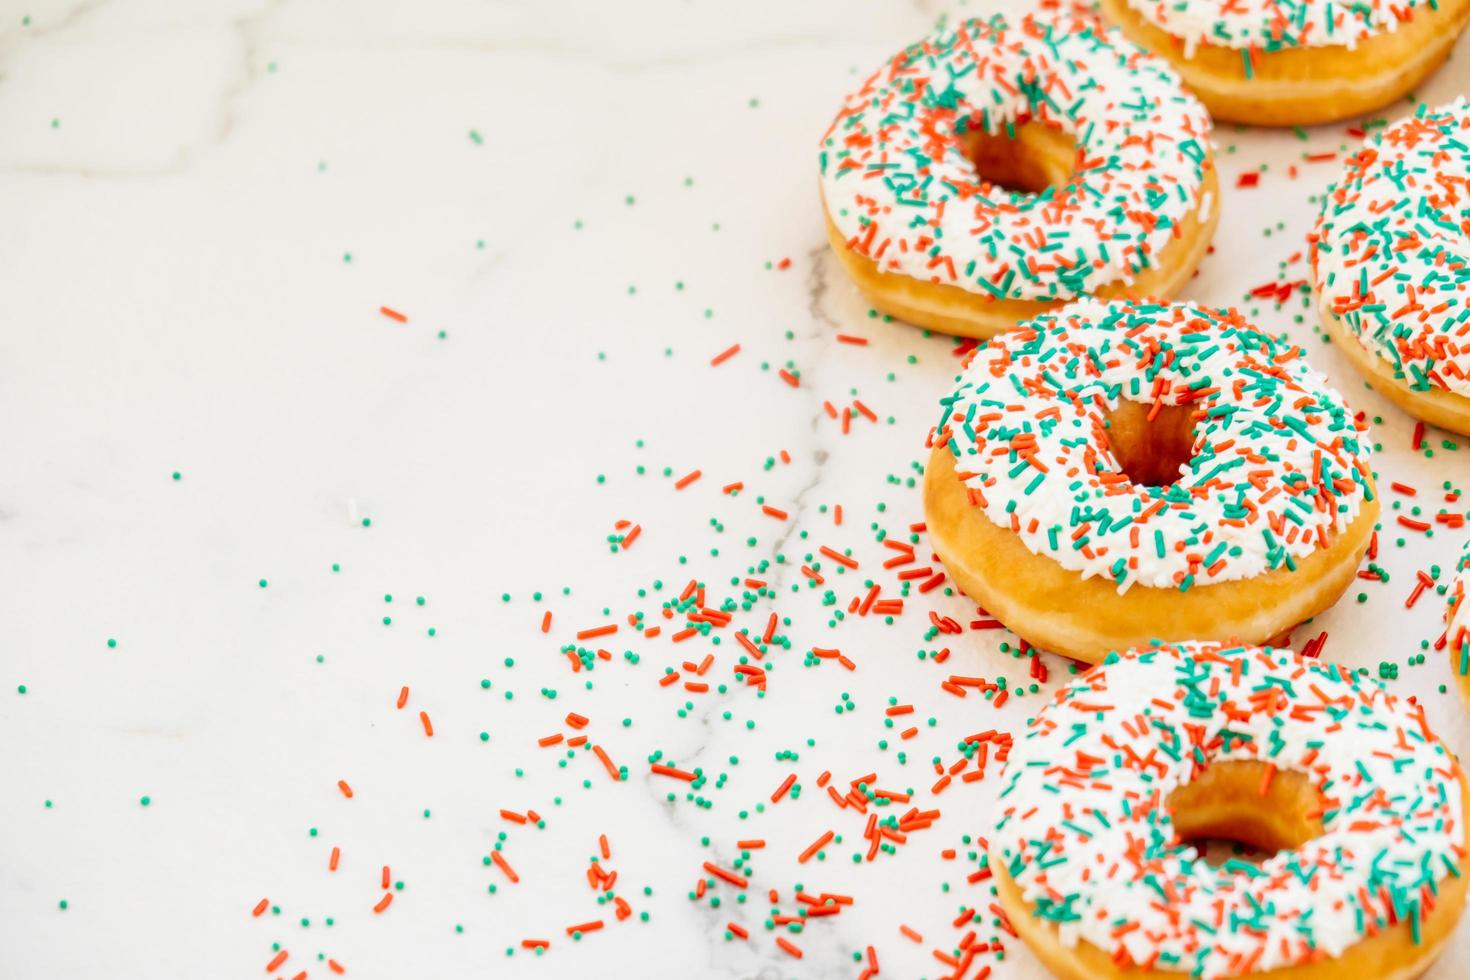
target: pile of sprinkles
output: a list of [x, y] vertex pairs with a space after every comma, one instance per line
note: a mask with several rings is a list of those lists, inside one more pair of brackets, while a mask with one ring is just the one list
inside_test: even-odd
[[1150, 23], [1184, 42], [1185, 56], [1190, 58], [1201, 44], [1269, 53], [1289, 49], [1331, 46], [1354, 48], [1363, 40], [1394, 31], [1419, 9], [1436, 7], [1432, 0], [1237, 0], [1126, 0], [1128, 6]]
[[[1186, 643], [1115, 655], [1062, 688], [1016, 743], [1003, 776], [1003, 815], [991, 848], [1041, 918], [1056, 926], [1064, 946], [1086, 941], [1122, 964], [1206, 977], [1241, 975], [1329, 958], [1396, 923], [1407, 922], [1414, 936], [1435, 902], [1437, 882], [1461, 874], [1464, 839], [1461, 773], [1455, 758], [1427, 727], [1422, 706], [1396, 698], [1374, 680], [1281, 650]], [[1323, 833], [1297, 848], [1280, 851], [1257, 865], [1233, 859], [1214, 867], [1175, 833], [1168, 795], [1213, 765], [1239, 760], [1265, 762], [1266, 773], [1300, 771], [1316, 792]]]
[[[977, 350], [944, 405], [931, 442], [948, 447], [972, 501], [998, 526], [1012, 530], [1028, 548], [1086, 576], [1108, 576], [1122, 593], [1135, 584], [1187, 590], [1193, 586], [1253, 577], [1330, 546], [1374, 493], [1361, 426], [1326, 380], [1306, 363], [1301, 349], [1252, 326], [1240, 312], [1183, 305], [1084, 302], [1035, 320]], [[1124, 399], [1150, 406], [1150, 413], [1183, 406], [1192, 413], [1194, 442], [1177, 481], [1165, 487], [1132, 482], [1108, 442], [1108, 414]]]
[[1442, 389], [1470, 397], [1470, 269], [1466, 269], [1470, 248], [1470, 105], [1463, 97], [1436, 109], [1421, 104], [1413, 114], [1375, 133], [1347, 163], [1346, 171], [1326, 197], [1312, 244], [1314, 275], [1323, 311], [1339, 319], [1364, 346], [1382, 360], [1413, 390]]
[[[999, 14], [987, 20], [969, 19], [906, 48], [867, 78], [847, 100], [820, 143], [821, 186], [829, 218], [851, 249], [889, 271], [998, 299], [1068, 300], [1132, 278], [1152, 267], [1196, 206], [1207, 213], [1214, 205], [1202, 191], [1208, 159], [1209, 118], [1197, 100], [1183, 92], [1171, 66], [1087, 18], [1072, 17], [1008, 19]], [[965, 151], [966, 134], [1011, 135], [1026, 124], [1063, 132], [1077, 142], [1075, 174], [1067, 184], [1032, 195], [985, 182]]]

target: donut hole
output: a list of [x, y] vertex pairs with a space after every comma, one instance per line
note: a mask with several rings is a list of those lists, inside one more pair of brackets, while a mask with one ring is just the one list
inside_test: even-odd
[[1243, 844], [1259, 853], [1243, 858], [1252, 864], [1280, 851], [1298, 848], [1323, 833], [1320, 796], [1304, 773], [1292, 770], [1277, 771], [1256, 760], [1225, 760], [1210, 765], [1192, 781], [1175, 789], [1165, 801], [1179, 842], [1192, 845], [1213, 865], [1236, 857], [1229, 844]]
[[1017, 193], [1034, 195], [1066, 185], [1073, 178], [1076, 146], [1072, 138], [1060, 130], [1034, 122], [1029, 122], [993, 133], [976, 123], [974, 128], [960, 134], [961, 147], [983, 181]]
[[1187, 406], [1162, 406], [1150, 420], [1151, 406], [1123, 399], [1106, 417], [1106, 439], [1121, 472], [1135, 485], [1166, 487], [1178, 482], [1192, 457], [1195, 440], [1193, 410]]

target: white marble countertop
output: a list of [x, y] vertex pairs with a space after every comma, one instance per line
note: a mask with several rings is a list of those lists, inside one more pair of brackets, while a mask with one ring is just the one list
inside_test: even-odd
[[[929, 613], [973, 618], [963, 598], [913, 591], [900, 617], [835, 617], [871, 578], [898, 594], [875, 529], [901, 536], [922, 516], [915, 482], [925, 433], [956, 364], [952, 342], [871, 317], [826, 250], [816, 192], [815, 143], [855, 77], [930, 28], [941, 11], [926, 3], [580, 3], [36, 0], [0, 8], [0, 729], [0, 977], [314, 977], [437, 976], [856, 976], [854, 954], [873, 944], [885, 977], [939, 977], [962, 908], [989, 906], [971, 839], [987, 833], [994, 778], [930, 795], [934, 759], [953, 760], [958, 739], [989, 727], [1018, 732], [1042, 694], [992, 705], [939, 688], [952, 672], [1029, 681], [996, 632], [956, 636], [947, 664], [921, 659]], [[1304, 160], [1354, 143], [1341, 125], [1308, 132], [1218, 132], [1226, 195], [1219, 235], [1189, 298], [1244, 307], [1301, 342], [1357, 405], [1378, 416], [1379, 473], [1418, 486], [1427, 512], [1470, 475], [1467, 449], [1411, 452], [1411, 422], [1365, 388], [1316, 333], [1299, 292], [1282, 306], [1246, 295], [1257, 284], [1304, 279], [1303, 240], [1336, 163]], [[1467, 730], [1441, 658], [1408, 662], [1439, 631], [1439, 598], [1403, 608], [1417, 569], [1452, 566], [1458, 535], [1383, 534], [1388, 585], [1366, 582], [1301, 635], [1330, 630], [1329, 656], [1375, 669], [1387, 659], [1459, 748]], [[738, 683], [730, 628], [675, 644], [659, 607], [699, 576], [713, 606], [753, 574], [772, 588], [731, 624], [761, 633], [772, 609], [788, 619], [764, 697]], [[892, 853], [861, 862], [863, 820], [816, 786], [824, 770], [841, 786], [868, 773], [943, 815]], [[773, 906], [793, 914], [796, 885], [855, 899], [798, 934], [765, 928]], [[723, 883], [692, 901], [705, 861], [730, 868], [743, 838], [767, 841], [747, 864], [749, 901]], [[587, 748], [538, 747], [573, 711], [628, 778], [615, 783]], [[620, 922], [585, 877], [602, 833], [632, 917]], [[850, 549], [862, 567], [809, 590], [797, 567], [821, 546]], [[608, 659], [575, 674], [561, 648], [606, 622]], [[998, 978], [1040, 976], [1031, 954], [1008, 936], [1006, 957], [982, 956]], [[1464, 47], [1420, 95], [1444, 101], [1470, 82]], [[912, 740], [884, 725], [889, 698], [915, 706]], [[650, 772], [652, 758], [705, 774], [699, 788]], [[839, 648], [857, 667], [803, 665], [812, 647]], [[796, 856], [828, 829], [845, 838], [803, 865]], [[620, 519], [642, 528], [627, 552], [609, 549]], [[498, 836], [519, 883], [485, 860]], [[647, 639], [626, 618], [639, 610], [665, 631]], [[543, 816], [542, 829], [503, 820], [501, 809]], [[826, 408], [871, 407], [843, 429]], [[707, 693], [683, 687], [708, 654]], [[772, 805], [771, 794], [793, 772], [802, 790]], [[606, 928], [573, 940], [566, 927], [600, 918]], [[1445, 961], [1470, 957], [1470, 925]], [[1263, 170], [1258, 188], [1234, 188], [1245, 170]]]

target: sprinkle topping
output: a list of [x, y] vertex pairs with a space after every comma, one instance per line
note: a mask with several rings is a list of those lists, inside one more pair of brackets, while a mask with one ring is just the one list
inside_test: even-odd
[[[1366, 439], [1340, 397], [1304, 360], [1302, 349], [1259, 331], [1234, 310], [1210, 310], [1186, 304], [1158, 305], [1084, 300], [1023, 325], [976, 350], [953, 393], [947, 396], [932, 440], [948, 445], [971, 498], [993, 522], [1016, 533], [1027, 547], [1086, 577], [1108, 575], [1122, 593], [1133, 585], [1180, 588], [1257, 576], [1330, 545], [1373, 496]], [[1171, 407], [1187, 405], [1193, 417], [1193, 445], [1176, 482], [1163, 487], [1132, 482], [1108, 440], [1110, 414], [1124, 399], [1150, 407], [1150, 418]]]
[[1345, 174], [1328, 194], [1315, 234], [1312, 255], [1317, 288], [1324, 309], [1340, 319], [1368, 350], [1381, 357], [1410, 388], [1421, 391], [1439, 388], [1470, 397], [1470, 272], [1465, 265], [1470, 246], [1470, 107], [1463, 98], [1434, 110], [1426, 106], [1373, 136], [1349, 162]]
[[1237, 49], [1259, 49], [1267, 52], [1306, 47], [1341, 46], [1352, 48], [1365, 38], [1394, 31], [1402, 21], [1409, 20], [1416, 7], [1433, 6], [1433, 0], [1351, 0], [1185, 0], [1127, 0], [1129, 6], [1147, 21], [1185, 43], [1185, 57], [1190, 57], [1200, 44]]
[[[1208, 152], [1209, 117], [1198, 101], [1183, 92], [1170, 65], [1087, 19], [1023, 19], [1014, 24], [998, 14], [989, 20], [967, 19], [899, 52], [850, 96], [822, 140], [820, 159], [824, 199], [830, 218], [853, 250], [877, 263], [881, 269], [999, 299], [1064, 300], [1086, 295], [1103, 285], [1134, 280], [1173, 238], [1182, 219], [1196, 208], [1213, 206], [1200, 198]], [[1067, 184], [1032, 195], [987, 183], [965, 150], [967, 138], [979, 133], [1015, 135], [1017, 127], [1029, 123], [1068, 134], [1078, 145], [1073, 177]]]
[[[1086, 941], [1119, 961], [1209, 978], [1242, 975], [1310, 961], [1319, 951], [1333, 957], [1393, 922], [1422, 922], [1440, 879], [1460, 873], [1462, 795], [1458, 765], [1426, 724], [1421, 706], [1398, 700], [1372, 678], [1286, 651], [1183, 643], [1112, 656], [1059, 691], [1011, 752], [1003, 778], [1004, 817], [991, 846], [1038, 914], [1058, 926], [1064, 945]], [[1258, 866], [1235, 859], [1213, 868], [1191, 844], [1178, 840], [1166, 798], [1216, 762], [1251, 759], [1306, 775], [1320, 802], [1323, 834], [1295, 849], [1281, 850]]]

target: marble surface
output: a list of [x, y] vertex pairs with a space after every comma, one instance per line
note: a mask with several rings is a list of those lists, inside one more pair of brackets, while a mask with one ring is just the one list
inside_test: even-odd
[[[922, 514], [916, 488], [924, 435], [957, 362], [952, 342], [872, 317], [826, 251], [816, 190], [816, 141], [850, 84], [944, 13], [932, 3], [562, 3], [33, 0], [0, 5], [0, 682], [0, 977], [254, 977], [284, 949], [272, 976], [403, 976], [856, 976], [855, 952], [874, 945], [885, 977], [939, 977], [962, 908], [988, 906], [972, 840], [988, 830], [995, 778], [931, 794], [933, 766], [974, 730], [1020, 730], [1044, 694], [1013, 697], [1001, 708], [940, 690], [950, 673], [1029, 680], [996, 631], [952, 637], [947, 664], [921, 658], [930, 611], [967, 623], [975, 608], [956, 595], [910, 593], [901, 617], [836, 617], [871, 579], [898, 595], [877, 530], [902, 538]], [[1363, 386], [1316, 332], [1299, 291], [1279, 307], [1250, 289], [1304, 278], [1303, 241], [1336, 163], [1305, 160], [1353, 143], [1341, 125], [1304, 132], [1217, 132], [1226, 192], [1216, 246], [1187, 297], [1250, 309], [1264, 326], [1294, 336], [1376, 424], [1379, 474], [1422, 489], [1389, 503], [1439, 510], [1441, 483], [1466, 484], [1467, 450], [1410, 451], [1412, 423]], [[1467, 730], [1441, 660], [1409, 661], [1439, 631], [1438, 597], [1404, 608], [1416, 570], [1452, 565], [1458, 533], [1401, 534], [1388, 510], [1381, 560], [1392, 581], [1364, 583], [1299, 637], [1329, 630], [1328, 655], [1357, 666], [1399, 663], [1398, 690], [1423, 695], [1431, 718], [1463, 750]], [[840, 786], [868, 773], [943, 815], [892, 853], [857, 862], [864, 820], [815, 785], [823, 770]], [[771, 587], [723, 629], [676, 644], [659, 608], [698, 576], [720, 602], [752, 574]], [[772, 609], [787, 618], [764, 696], [738, 682], [732, 627], [761, 632]], [[767, 930], [770, 888], [790, 915], [796, 885], [855, 899], [798, 934]], [[585, 877], [602, 833], [633, 917], [619, 922]], [[691, 901], [704, 861], [728, 868], [754, 838], [746, 903], [724, 884]], [[582, 630], [616, 622], [606, 660], [575, 674], [562, 651]], [[615, 783], [587, 748], [538, 747], [542, 735], [573, 735], [569, 711], [628, 777]], [[997, 978], [1042, 975], [1028, 951], [1006, 936], [1006, 957], [981, 956]], [[1420, 96], [1444, 101], [1470, 82], [1464, 46]], [[1453, 977], [1470, 952], [1470, 926], [1432, 977]], [[698, 787], [650, 772], [653, 758], [706, 775]], [[857, 667], [803, 665], [811, 648], [839, 648]], [[839, 576], [821, 546], [850, 549], [862, 568]], [[796, 856], [828, 829], [844, 837], [806, 864]], [[620, 519], [642, 528], [627, 551], [609, 548]], [[809, 589], [797, 568], [813, 553], [828, 585]], [[499, 836], [519, 884], [485, 861]], [[403, 886], [380, 914], [382, 866]], [[500, 810], [539, 812], [543, 829], [507, 822]], [[647, 639], [626, 621], [637, 610], [665, 631]], [[872, 409], [843, 428], [823, 407]], [[708, 693], [683, 687], [706, 654]], [[574, 940], [566, 927], [599, 918], [607, 927]], [[889, 697], [916, 710], [884, 726]], [[802, 791], [769, 802], [790, 772]], [[527, 937], [552, 941], [541, 957], [520, 947]]]

